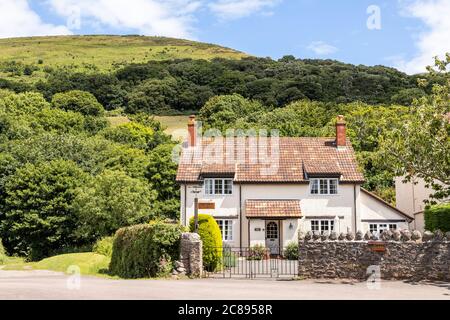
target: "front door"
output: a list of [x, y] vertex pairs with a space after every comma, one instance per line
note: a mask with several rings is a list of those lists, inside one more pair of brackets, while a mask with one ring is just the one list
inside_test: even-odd
[[266, 224], [266, 247], [270, 249], [270, 253], [274, 255], [278, 255], [279, 253], [279, 226], [278, 221], [267, 221]]

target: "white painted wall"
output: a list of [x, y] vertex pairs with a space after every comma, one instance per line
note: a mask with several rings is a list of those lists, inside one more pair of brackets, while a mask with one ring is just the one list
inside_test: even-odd
[[[405, 217], [389, 206], [366, 193], [361, 191], [360, 195], [361, 217], [361, 231], [365, 233], [369, 230], [369, 224], [372, 222], [364, 222], [364, 220], [373, 220], [372, 224], [373, 223], [379, 223], [384, 221], [388, 224], [390, 220], [393, 223], [397, 223], [399, 229], [409, 229], [408, 221]], [[401, 222], [396, 220], [404, 220]]]
[[[384, 220], [397, 220], [405, 218], [393, 209], [361, 191], [359, 185], [339, 184], [338, 195], [310, 195], [308, 184], [235, 184], [233, 188], [233, 194], [220, 196], [205, 195], [201, 185], [188, 184], [181, 186], [181, 213], [183, 224], [187, 225], [194, 214], [194, 200], [197, 195], [200, 202], [215, 202], [215, 209], [206, 210], [200, 209], [199, 214], [209, 214], [216, 217], [233, 219], [233, 240], [229, 244], [236, 247], [241, 245], [240, 238], [242, 234], [242, 247], [257, 244], [265, 244], [265, 221], [258, 219], [245, 219], [245, 200], [250, 199], [299, 199], [301, 204], [302, 219], [289, 219], [281, 221], [282, 237], [281, 241], [284, 247], [291, 241], [296, 241], [299, 231], [310, 231], [310, 217], [325, 217], [333, 219], [338, 215], [340, 221], [336, 226], [336, 232], [342, 232], [360, 230], [364, 232], [368, 230], [368, 223], [362, 223], [361, 220], [373, 219]], [[239, 195], [241, 193], [242, 215], [242, 221], [240, 220]], [[401, 228], [408, 228], [407, 222], [403, 224], [398, 223]], [[356, 202], [356, 229], [354, 214]], [[293, 229], [289, 229], [289, 223], [293, 223]], [[183, 221], [185, 209], [187, 220]], [[202, 190], [199, 194], [194, 193], [195, 190]], [[250, 229], [251, 243], [248, 242]], [[184, 201], [186, 186], [186, 204]], [[262, 231], [254, 231], [258, 227]]]

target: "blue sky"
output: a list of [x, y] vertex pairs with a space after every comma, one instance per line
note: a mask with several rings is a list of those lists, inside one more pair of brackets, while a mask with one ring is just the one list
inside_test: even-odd
[[352, 0], [135, 0], [0, 0], [0, 37], [64, 34], [136, 34], [172, 36], [219, 44], [259, 56], [269, 56], [276, 59], [288, 53], [300, 58], [329, 58], [355, 64], [375, 65], [379, 64], [393, 66], [409, 73], [421, 72], [427, 64], [432, 63], [432, 57], [450, 51], [450, 0], [386, 0], [382, 1]]

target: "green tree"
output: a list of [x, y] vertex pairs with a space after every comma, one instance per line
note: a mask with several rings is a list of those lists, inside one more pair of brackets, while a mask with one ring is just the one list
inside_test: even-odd
[[[445, 77], [446, 81], [442, 84], [434, 84], [431, 95], [422, 97], [415, 100], [410, 109], [410, 117], [397, 128], [384, 136], [383, 147], [385, 158], [397, 175], [403, 176], [409, 181], [415, 177], [423, 178], [425, 182], [435, 190], [433, 197], [438, 199], [447, 198], [450, 194], [450, 73], [446, 70], [450, 63], [450, 54], [446, 54], [446, 60], [440, 60], [436, 58], [435, 69], [428, 67], [429, 78], [436, 76]], [[420, 84], [425, 87], [428, 81], [422, 80]]]
[[128, 105], [125, 110], [130, 113], [134, 113], [142, 111], [152, 114], [163, 114], [169, 112], [174, 109], [176, 109], [177, 99], [177, 83], [175, 79], [169, 78], [168, 79], [160, 80], [151, 79], [143, 82], [135, 88], [128, 96]]
[[172, 158], [172, 152], [174, 145], [170, 144], [164, 144], [158, 146], [150, 153], [146, 176], [149, 182], [151, 189], [156, 193], [156, 197], [151, 205], [153, 213], [159, 217], [165, 217], [173, 219], [178, 219], [180, 205], [179, 201], [180, 195], [179, 186], [175, 181], [177, 169], [177, 165]]
[[99, 116], [104, 114], [104, 109], [102, 105], [98, 102], [94, 95], [88, 92], [77, 90], [73, 90], [62, 93], [58, 93], [53, 96], [52, 101], [52, 106], [56, 108], [78, 112], [88, 116]]
[[151, 198], [148, 185], [143, 180], [131, 178], [122, 171], [116, 171], [106, 170], [82, 187], [81, 187], [74, 201], [74, 206], [79, 222], [79, 227], [76, 234], [81, 238], [86, 238], [92, 240], [111, 235], [118, 229], [122, 227], [144, 222], [149, 221], [151, 216], [149, 205]]
[[80, 240], [74, 234], [78, 223], [73, 206], [73, 202], [76, 197], [77, 189], [87, 181], [88, 176], [72, 162], [59, 160], [49, 162], [36, 165], [26, 164], [15, 172], [5, 184], [5, 197], [3, 206], [4, 217], [0, 225], [1, 235], [8, 252], [18, 254], [25, 255], [32, 260], [40, 259], [49, 255], [55, 250], [78, 244]]
[[106, 138], [110, 140], [118, 143], [127, 144], [139, 149], [148, 150], [153, 146], [152, 142], [155, 134], [154, 130], [151, 128], [135, 122], [130, 122], [116, 127], [112, 127], [105, 130], [103, 134]]
[[214, 128], [223, 132], [228, 128], [232, 128], [234, 123], [239, 119], [244, 118], [258, 112], [262, 111], [263, 109], [262, 105], [258, 102], [248, 100], [237, 94], [232, 95], [216, 96], [210, 99], [201, 109], [199, 115], [199, 120], [203, 122], [204, 129]]

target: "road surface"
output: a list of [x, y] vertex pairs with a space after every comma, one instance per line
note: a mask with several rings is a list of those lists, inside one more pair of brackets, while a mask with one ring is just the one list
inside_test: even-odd
[[317, 299], [445, 299], [450, 300], [450, 283], [418, 283], [412, 284], [399, 281], [382, 281], [379, 289], [369, 289], [365, 282], [310, 280], [239, 279], [155, 280], [114, 280], [95, 277], [84, 277], [76, 278], [61, 273], [46, 271], [0, 271], [0, 299], [75, 299], [79, 300], [94, 299], [186, 299], [202, 300], [204, 299], [261, 300], [294, 299], [298, 300]]

